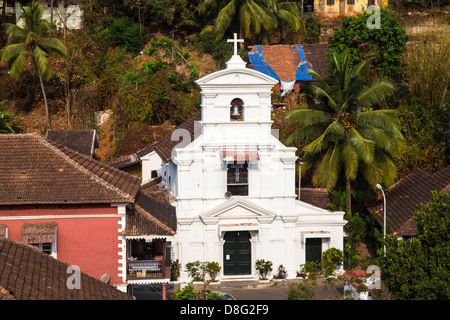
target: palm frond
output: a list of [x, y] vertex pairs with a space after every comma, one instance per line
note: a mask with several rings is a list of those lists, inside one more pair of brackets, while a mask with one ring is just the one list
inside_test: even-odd
[[295, 109], [288, 112], [285, 117], [288, 121], [290, 123], [297, 122], [308, 125], [320, 122], [324, 122], [329, 121], [330, 118], [330, 114], [326, 112], [312, 109]]
[[40, 46], [46, 50], [54, 53], [61, 57], [65, 57], [66, 52], [67, 54], [67, 49], [63, 42], [60, 40], [56, 38], [42, 38], [44, 39], [40, 39]]
[[357, 174], [359, 165], [359, 161], [358, 156], [350, 143], [348, 139], [345, 139], [341, 149], [342, 160], [344, 168], [344, 171], [346, 179], [350, 181], [356, 179]]
[[329, 105], [331, 109], [337, 112], [339, 108], [338, 107], [337, 103], [331, 95], [327, 91], [320, 87], [310, 84], [308, 84], [303, 87], [305, 91], [308, 94], [313, 98], [317, 100], [323, 101], [328, 105]]
[[321, 123], [317, 123], [312, 125], [306, 126], [300, 129], [295, 131], [287, 137], [285, 141], [283, 142], [288, 146], [293, 146], [299, 144], [305, 143], [315, 139], [323, 133], [324, 129], [324, 125]]
[[278, 9], [278, 17], [292, 27], [295, 31], [299, 31], [301, 28], [303, 32], [304, 30], [304, 26], [298, 15], [295, 14], [284, 9], [280, 9], [279, 11]]
[[10, 75], [12, 79], [17, 80], [19, 79], [20, 75], [23, 70], [25, 62], [28, 57], [27, 51], [23, 50], [13, 61], [10, 70]]
[[316, 168], [312, 181], [314, 185], [327, 188], [329, 190], [333, 189], [337, 181], [339, 174], [341, 164], [340, 157], [341, 151], [338, 143], [336, 142], [332, 148], [329, 148]]
[[395, 88], [395, 86], [393, 82], [387, 78], [382, 78], [374, 80], [370, 87], [366, 87], [362, 89], [361, 93], [358, 95], [357, 100], [362, 108], [370, 106], [379, 103], [381, 99], [393, 93]]
[[6, 34], [8, 35], [8, 39], [9, 43], [17, 43], [24, 42], [25, 39], [27, 35], [25, 31], [23, 29], [16, 25], [11, 23], [5, 23], [4, 25]]
[[38, 68], [42, 75], [46, 74], [48, 67], [48, 57], [47, 53], [41, 48], [42, 47], [36, 46], [33, 51], [34, 60], [37, 68]]
[[13, 44], [5, 46], [4, 48], [0, 50], [0, 62], [12, 62], [12, 60], [16, 59], [21, 53], [21, 52], [25, 51], [26, 47], [24, 43], [16, 43], [18, 44]]
[[349, 128], [348, 132], [346, 137], [358, 156], [363, 162], [367, 163], [371, 163], [373, 160], [375, 147], [375, 143], [372, 140], [366, 139], [354, 128]]
[[220, 10], [216, 18], [215, 23], [215, 28], [216, 36], [217, 40], [221, 39], [223, 36], [225, 32], [231, 24], [234, 15], [235, 15], [236, 11], [235, 0], [231, 0], [225, 7]]

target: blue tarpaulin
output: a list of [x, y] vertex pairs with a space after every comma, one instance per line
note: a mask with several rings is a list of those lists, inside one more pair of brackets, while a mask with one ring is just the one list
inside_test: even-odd
[[257, 53], [252, 52], [248, 52], [249, 59], [250, 61], [253, 65], [253, 69], [268, 75], [277, 80], [280, 81], [280, 79], [278, 76], [270, 67], [265, 61], [262, 54], [262, 45], [257, 45], [256, 48]]
[[[309, 73], [307, 64], [310, 66], [312, 68], [314, 67], [310, 64], [308, 63], [300, 65], [298, 66], [300, 70], [296, 70], [296, 80], [312, 80], [312, 76], [307, 74], [309, 74]], [[302, 62], [305, 62], [306, 60], [305, 56], [301, 45], [297, 45], [297, 48], [299, 56], [302, 58]]]
[[[279, 81], [281, 81], [279, 77], [269, 65], [265, 62], [262, 52], [262, 45], [256, 45], [256, 52], [248, 52], [249, 60], [253, 65], [253, 69], [263, 73], [270, 76]], [[298, 66], [299, 70], [295, 70], [296, 77], [296, 81], [307, 80], [312, 80], [311, 75], [308, 75], [309, 71], [308, 70], [308, 66], [312, 68], [313, 66], [308, 63], [304, 64], [301, 64]], [[301, 45], [297, 45], [297, 50], [299, 55], [304, 63], [306, 61], [304, 53]]]

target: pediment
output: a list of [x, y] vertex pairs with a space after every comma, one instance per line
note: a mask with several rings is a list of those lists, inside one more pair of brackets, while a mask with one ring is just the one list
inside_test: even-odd
[[196, 84], [201, 87], [204, 85], [268, 85], [273, 86], [279, 82], [273, 78], [253, 69], [244, 68], [242, 69], [227, 69], [215, 72], [196, 81]]
[[249, 201], [245, 200], [241, 198], [236, 198], [238, 199], [233, 199], [226, 202], [201, 214], [200, 217], [205, 223], [212, 222], [216, 222], [222, 219], [256, 219], [261, 222], [271, 222], [277, 215], [271, 211], [265, 209]]

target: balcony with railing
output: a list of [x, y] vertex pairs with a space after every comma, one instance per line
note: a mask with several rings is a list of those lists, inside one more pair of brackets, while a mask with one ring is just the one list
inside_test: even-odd
[[166, 266], [162, 258], [157, 260], [132, 260], [128, 261], [127, 265], [128, 273], [128, 280], [154, 279], [162, 279], [170, 277], [170, 266]]

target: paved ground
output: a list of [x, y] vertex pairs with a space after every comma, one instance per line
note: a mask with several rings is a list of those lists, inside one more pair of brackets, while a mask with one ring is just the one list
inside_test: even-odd
[[[214, 291], [220, 291], [229, 293], [238, 300], [286, 300], [287, 296], [287, 292], [290, 284], [298, 282], [300, 280], [289, 280], [276, 282], [272, 281], [269, 283], [261, 283], [258, 281], [248, 281], [226, 282], [219, 284], [214, 284], [209, 287]], [[136, 286], [134, 290], [134, 295], [137, 300], [161, 300], [162, 298], [160, 286], [155, 285], [153, 286]], [[315, 292], [316, 300], [325, 300], [332, 299], [337, 295], [343, 292], [343, 285], [328, 288], [323, 284], [319, 284]], [[168, 288], [167, 296], [169, 299], [173, 292], [173, 285]]]

